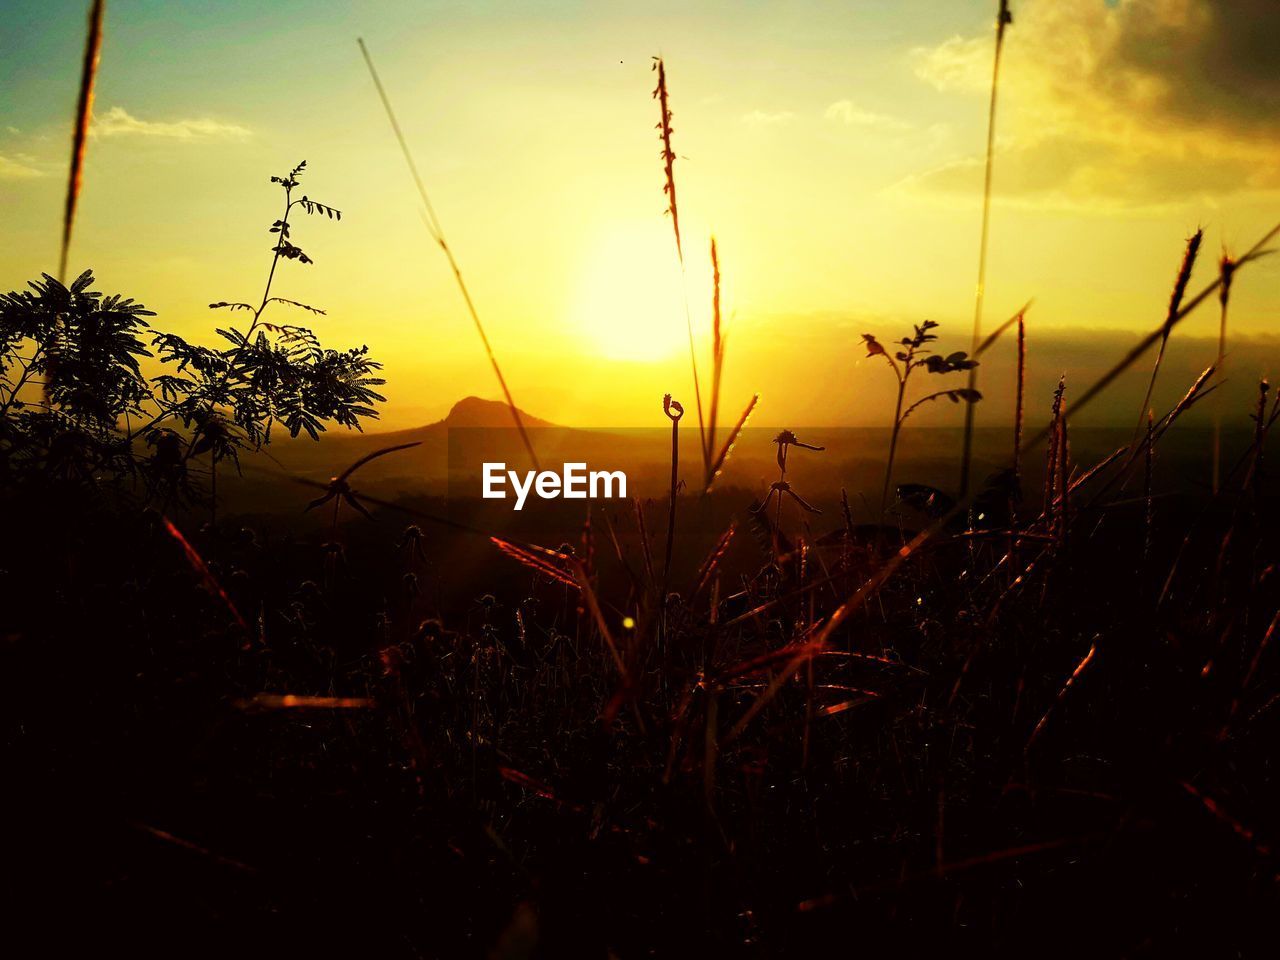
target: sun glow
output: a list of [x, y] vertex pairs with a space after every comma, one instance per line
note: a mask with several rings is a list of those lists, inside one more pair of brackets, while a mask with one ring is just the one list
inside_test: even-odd
[[[687, 282], [695, 330], [700, 328], [702, 278], [705, 269], [690, 262], [687, 281], [682, 278], [669, 221], [656, 218], [653, 223], [616, 221], [602, 227], [581, 259], [583, 264], [570, 314], [573, 328], [592, 349], [610, 360], [661, 361], [687, 348], [685, 286]], [[692, 260], [689, 250], [685, 258]]]

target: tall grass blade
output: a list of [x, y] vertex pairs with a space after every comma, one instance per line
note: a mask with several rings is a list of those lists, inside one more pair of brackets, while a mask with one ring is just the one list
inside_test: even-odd
[[94, 0], [88, 19], [88, 28], [73, 132], [71, 160], [65, 203], [58, 280], [65, 284], [69, 252], [79, 197], [83, 186], [83, 174], [89, 128], [91, 123], [96, 79], [101, 53], [105, 0]]
[[1203, 233], [1202, 229], [1198, 229], [1188, 240], [1171, 295], [1164, 328], [1160, 340], [1159, 347], [1141, 410], [1139, 422], [1134, 434], [1135, 440], [1141, 429], [1142, 419], [1151, 408], [1152, 397], [1172, 327], [1173, 320], [1181, 305], [1201, 244]]
[[1032, 748], [1043, 732], [1054, 709], [1060, 706], [1070, 691], [1079, 681], [1081, 677], [1094, 660], [1097, 654], [1097, 643], [1096, 638], [1089, 650], [1083, 658], [1077, 665], [1058, 692], [1054, 700], [1036, 725], [1024, 748], [1024, 755], [1029, 754]]
[[1144, 454], [1144, 478], [1143, 487], [1145, 534], [1142, 559], [1144, 568], [1151, 551], [1153, 540], [1154, 518], [1154, 501], [1153, 490], [1155, 446], [1154, 435], [1155, 428], [1153, 411], [1149, 410], [1147, 417], [1147, 427], [1146, 448]]
[[[972, 342], [972, 352], [976, 353], [981, 341], [981, 331], [985, 292], [985, 285], [990, 218], [996, 113], [1002, 52], [1006, 27], [1012, 22], [1007, 0], [1001, 0], [996, 23], [996, 33], [986, 146], [981, 230]], [[965, 421], [959, 494], [962, 499], [967, 494], [970, 480], [973, 434], [975, 411], [973, 404], [966, 404]], [[977, 367], [969, 370], [968, 390], [977, 390]]]
[[709, 584], [721, 562], [736, 532], [736, 525], [735, 521], [730, 521], [729, 525], [701, 564], [694, 578], [694, 587], [689, 591], [690, 602], [699, 597]]
[[682, 240], [679, 222], [679, 216], [674, 169], [675, 154], [672, 147], [672, 113], [670, 109], [664, 62], [661, 57], [654, 57], [653, 69], [657, 72], [656, 86], [652, 95], [660, 103], [660, 120], [657, 126], [663, 146], [662, 156], [665, 176], [664, 192], [668, 201], [667, 212], [672, 221], [675, 242], [679, 260], [683, 264]]
[[718, 416], [719, 401], [724, 355], [724, 339], [722, 329], [721, 300], [721, 274], [716, 241], [713, 235], [710, 242], [710, 255], [713, 273], [712, 334], [712, 356], [713, 362], [711, 392], [707, 422], [707, 428], [703, 450], [704, 470], [709, 468], [713, 454]]
[[664, 413], [671, 422], [671, 462], [667, 537], [665, 547], [665, 557], [662, 578], [662, 590], [658, 600], [665, 617], [666, 601], [669, 581], [676, 527], [677, 498], [679, 483], [678, 471], [679, 465], [678, 424], [684, 413], [682, 405], [668, 394], [664, 398], [663, 407]]
[[[1109, 386], [1151, 347], [1167, 335], [1166, 331], [1184, 319], [1209, 297], [1221, 289], [1222, 281], [1221, 275], [1181, 306], [1174, 316], [1140, 341], [1118, 362], [1082, 393], [1073, 406], [1077, 412], [1084, 408]], [[1280, 233], [1280, 222], [1274, 226], [1251, 247], [1248, 252], [1236, 261], [1236, 270], [1270, 252], [1263, 248]], [[1044, 427], [1030, 441], [1029, 446], [1036, 446], [1049, 435], [1049, 427]]]
[[[78, 203], [83, 184], [83, 175], [89, 129], [91, 124], [95, 85], [101, 50], [105, 0], [95, 0], [89, 12], [87, 34], [73, 131], [71, 156], [63, 218], [58, 277], [58, 282], [65, 285], [67, 265]], [[56, 322], [60, 333], [51, 340], [49, 364], [42, 389], [45, 404], [51, 403], [53, 385], [58, 376], [59, 344], [61, 337], [61, 318]]]
[[1055, 507], [1061, 479], [1058, 472], [1060, 462], [1058, 446], [1062, 440], [1060, 426], [1062, 411], [1062, 402], [1065, 389], [1065, 375], [1062, 376], [1056, 389], [1053, 402], [1049, 431], [1049, 446], [1046, 456], [1044, 503], [1044, 514], [1047, 527], [1053, 528], [1055, 521]]
[[660, 120], [656, 127], [659, 131], [663, 147], [661, 155], [664, 167], [664, 192], [668, 201], [666, 213], [671, 217], [679, 264], [681, 270], [688, 339], [700, 435], [700, 443], [704, 452], [704, 467], [708, 446], [701, 399], [697, 359], [687, 287], [674, 170], [675, 154], [672, 145], [673, 130], [664, 60], [660, 57], [654, 57], [653, 69], [657, 74], [657, 81], [652, 96], [660, 102]]
[[1020, 484], [1024, 418], [1025, 368], [1026, 357], [1025, 326], [1023, 312], [1016, 316], [1017, 326], [1014, 431], [1013, 473], [1015, 482]]
[[721, 475], [723, 468], [739, 437], [759, 401], [759, 394], [753, 396], [729, 434], [721, 448], [709, 465], [708, 472], [704, 487], [704, 493], [709, 492], [716, 479]]
[[982, 341], [973, 352], [974, 358], [978, 357], [994, 345], [1001, 337], [1007, 331], [1016, 324], [1021, 324], [1025, 314], [1034, 303], [1034, 299], [1027, 301], [1023, 306], [986, 337]]
[[535, 469], [541, 469], [531, 441], [507, 383], [451, 248], [447, 242], [391, 103], [363, 39], [357, 38], [358, 44], [423, 204], [429, 233], [445, 255], [469, 314], [478, 333], [524, 446]]
[[[528, 567], [561, 584], [578, 589], [580, 585], [573, 575], [549, 560], [521, 546], [496, 536], [491, 536], [490, 540], [499, 550]], [[565, 555], [557, 554], [561, 561], [567, 563], [569, 558]]]
[[230, 596], [213, 573], [201, 555], [173, 522], [166, 516], [161, 515], [161, 520], [164, 530], [180, 547], [188, 564], [199, 577], [209, 592], [218, 598], [231, 614], [233, 618], [240, 627], [247, 631], [249, 628]]
[[[1228, 310], [1230, 294], [1236, 263], [1225, 251], [1219, 261], [1219, 273], [1220, 285], [1219, 292], [1220, 314], [1218, 349], [1216, 364], [1218, 378], [1222, 378], [1225, 362]], [[1215, 401], [1212, 458], [1212, 493], [1216, 495], [1220, 490], [1221, 470], [1221, 433], [1224, 399], [1221, 394]]]

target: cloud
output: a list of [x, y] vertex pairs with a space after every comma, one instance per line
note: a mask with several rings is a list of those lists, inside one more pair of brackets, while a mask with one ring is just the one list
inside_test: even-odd
[[[1022, 208], [1109, 212], [1122, 208], [1132, 211], [1165, 209], [1190, 201], [1213, 206], [1219, 198], [1247, 190], [1272, 191], [1280, 182], [1280, 169], [1275, 160], [1248, 160], [1217, 155], [1194, 147], [1165, 155], [1159, 151], [1131, 150], [1114, 143], [1056, 134], [1004, 142], [997, 149], [995, 163], [995, 194], [998, 202]], [[955, 197], [974, 202], [981, 194], [985, 160], [981, 154], [952, 159], [924, 172], [911, 175], [894, 186], [893, 190]]]
[[114, 106], [103, 115], [94, 117], [93, 132], [102, 137], [129, 136], [134, 135], [187, 141], [196, 140], [241, 140], [250, 136], [251, 132], [245, 127], [206, 118], [171, 121], [149, 121], [135, 117], [119, 106]]
[[774, 126], [788, 123], [796, 117], [792, 111], [786, 111], [771, 113], [758, 110], [753, 110], [742, 117], [743, 122], [752, 127]]
[[851, 100], [844, 99], [835, 102], [826, 108], [823, 115], [826, 120], [843, 123], [847, 125], [855, 125], [900, 130], [908, 129], [911, 125], [904, 121], [885, 115], [876, 113], [856, 106]]
[[[1174, 204], [1200, 196], [1280, 188], [1280, 47], [1269, 39], [1280, 34], [1280, 5], [1271, 0], [1120, 0], [1112, 4], [1024, 0], [1007, 35], [1001, 79], [1000, 147], [996, 159], [997, 192], [1028, 202], [1112, 204], [1125, 206]], [[993, 37], [957, 37], [910, 53], [916, 75], [942, 91], [987, 95], [991, 79]], [[940, 192], [972, 191], [972, 172], [982, 159], [966, 156], [910, 181], [915, 188]]]
[[[896, 132], [911, 130], [911, 124], [889, 116], [876, 113], [857, 106], [853, 101], [845, 99], [830, 104], [820, 115], [829, 122]], [[805, 110], [801, 115], [789, 110], [771, 112], [755, 109], [740, 118], [747, 126], [759, 128], [781, 126], [797, 122], [807, 125], [813, 121], [816, 115]]]
[[962, 90], [972, 92], [981, 92], [990, 81], [992, 52], [992, 42], [987, 36], [967, 38], [954, 36], [934, 47], [916, 47], [910, 51], [909, 58], [917, 75], [940, 91]]
[[1258, 129], [1272, 135], [1280, 133], [1280, 55], [1275, 39], [1280, 33], [1280, 7], [1271, 0], [1175, 0], [1131, 0], [1118, 8], [1113, 42], [1104, 49], [1095, 74], [1111, 97], [1155, 110], [1160, 115], [1196, 123], [1225, 121], [1235, 127]]
[[43, 171], [32, 165], [31, 159], [25, 155], [6, 156], [0, 153], [0, 180], [15, 180], [37, 178], [45, 175]]

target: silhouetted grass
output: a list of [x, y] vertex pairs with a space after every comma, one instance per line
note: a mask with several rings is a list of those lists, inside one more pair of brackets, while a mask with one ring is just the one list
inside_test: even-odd
[[444, 254], [485, 351], [526, 451], [535, 470], [541, 469], [534, 448], [497, 359], [454, 254], [447, 241], [387, 94], [363, 39], [358, 38], [357, 42], [409, 170], [422, 203], [425, 216], [424, 222], [433, 240]]

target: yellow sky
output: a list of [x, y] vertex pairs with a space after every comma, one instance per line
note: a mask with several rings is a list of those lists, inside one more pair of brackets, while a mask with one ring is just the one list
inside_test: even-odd
[[[686, 287], [705, 365], [709, 307], [706, 244], [713, 229], [720, 243], [730, 335], [726, 406], [760, 391], [764, 421], [878, 422], [882, 371], [868, 372], [857, 335], [865, 330], [890, 339], [925, 317], [941, 321], [947, 346], [967, 345], [977, 256], [978, 204], [994, 3], [913, 0], [900, 4], [677, 5], [569, 4], [286, 4], [268, 13], [244, 4], [194, 12], [149, 2], [110, 8], [94, 135], [71, 267], [94, 267], [102, 289], [143, 299], [176, 333], [213, 342], [209, 302], [260, 296], [277, 198], [267, 178], [306, 158], [305, 192], [344, 211], [343, 222], [301, 221], [294, 236], [317, 264], [284, 268], [275, 292], [329, 310], [311, 324], [332, 347], [364, 343], [387, 364], [389, 428], [436, 418], [462, 395], [498, 392], [446, 265], [424, 231], [412, 186], [353, 42], [359, 32], [368, 40], [519, 404], [547, 420], [602, 426], [652, 423], [663, 393], [690, 394], [683, 291]], [[1194, 0], [1133, 0], [1066, 5], [1030, 0], [1015, 7], [1001, 104], [987, 304], [992, 324], [1034, 296], [1033, 327], [1148, 329], [1158, 324], [1186, 234], [1203, 224], [1208, 242], [1197, 282], [1211, 278], [1220, 242], [1243, 249], [1276, 218], [1276, 126], [1253, 100], [1275, 96], [1275, 88], [1250, 81], [1240, 25]], [[22, 0], [0, 53], [0, 200], [5, 208], [0, 284], [9, 289], [54, 265], [83, 5], [68, 2], [50, 19]], [[682, 282], [664, 202], [649, 57], [666, 56], [675, 121], [676, 170], [688, 267]], [[1232, 326], [1243, 334], [1269, 331], [1277, 286], [1274, 266], [1260, 264], [1238, 283]], [[1275, 74], [1275, 54], [1245, 46], [1259, 77]], [[1229, 91], [1214, 81], [1224, 55], [1241, 73]], [[1208, 312], [1187, 322], [1190, 333], [1210, 333], [1217, 320]]]

